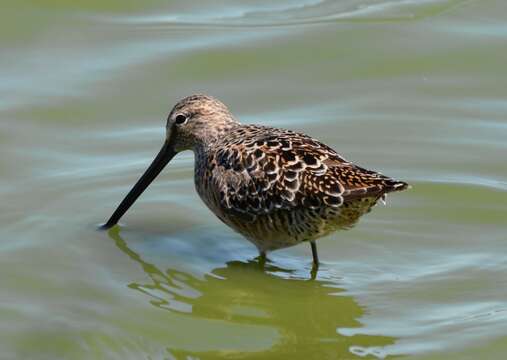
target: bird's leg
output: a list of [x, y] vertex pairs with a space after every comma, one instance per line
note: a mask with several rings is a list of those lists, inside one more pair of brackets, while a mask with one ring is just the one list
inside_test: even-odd
[[312, 251], [313, 261], [313, 266], [317, 268], [318, 268], [319, 264], [318, 253], [317, 254], [317, 249], [315, 241], [311, 240], [313, 241], [310, 241]]
[[316, 244], [315, 241], [310, 241], [312, 251], [313, 261], [311, 272], [311, 280], [315, 280], [316, 278], [319, 266], [319, 262]]

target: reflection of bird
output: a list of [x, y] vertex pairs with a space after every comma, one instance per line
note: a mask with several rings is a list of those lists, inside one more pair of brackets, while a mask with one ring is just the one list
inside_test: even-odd
[[[318, 257], [314, 240], [328, 233], [343, 223], [348, 204], [355, 199], [367, 196], [373, 203], [385, 193], [407, 189], [407, 184], [355, 165], [342, 157], [326, 145], [304, 134], [276, 128], [254, 125], [241, 125], [231, 114], [223, 103], [207, 95], [194, 95], [183, 99], [175, 105], [168, 117], [166, 141], [156, 158], [105, 225], [106, 228], [113, 226], [172, 158], [178, 151], [193, 150], [195, 154], [195, 183], [197, 191], [204, 202], [220, 219], [256, 245], [263, 259], [266, 252], [294, 245], [303, 241], [310, 241], [314, 264], [318, 266]], [[356, 213], [360, 215], [366, 211], [360, 210]]]
[[[159, 328], [153, 326], [152, 332], [161, 331], [167, 344], [173, 344], [166, 350], [173, 355], [169, 358], [236, 359], [306, 358], [331, 359], [363, 359], [366, 350], [379, 352], [385, 346], [393, 344], [396, 339], [392, 337], [365, 334], [360, 330], [363, 326], [360, 320], [366, 310], [339, 286], [341, 278], [334, 279], [331, 273], [326, 279], [307, 280], [300, 271], [267, 264], [262, 270], [255, 261], [231, 261], [202, 276], [196, 276], [179, 269], [158, 267], [130, 248], [117, 229], [112, 229], [108, 234], [120, 250], [141, 267], [146, 276], [135, 275], [135, 280], [128, 285], [130, 289], [143, 294], [150, 304], [162, 310], [180, 314], [185, 321], [177, 323], [177, 334], [188, 334], [185, 341], [172, 341], [175, 332], [170, 330], [171, 322]], [[208, 335], [203, 350], [203, 341], [196, 329], [201, 326]], [[338, 329], [356, 329], [357, 334], [344, 336]], [[138, 318], [133, 315], [141, 329], [145, 329], [142, 314]], [[354, 355], [356, 351], [364, 353], [359, 356]], [[148, 326], [155, 325], [147, 320]]]

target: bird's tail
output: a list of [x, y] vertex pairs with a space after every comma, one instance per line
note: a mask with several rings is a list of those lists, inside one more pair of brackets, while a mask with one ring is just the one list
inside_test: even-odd
[[384, 184], [383, 188], [386, 192], [401, 191], [411, 188], [411, 187], [408, 183], [401, 181], [389, 178], [389, 179], [384, 180]]

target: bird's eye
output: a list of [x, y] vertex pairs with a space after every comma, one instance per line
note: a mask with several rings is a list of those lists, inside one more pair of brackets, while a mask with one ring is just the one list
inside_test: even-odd
[[178, 115], [177, 115], [175, 119], [175, 123], [179, 125], [184, 124], [188, 119], [185, 115], [181, 114], [180, 114]]

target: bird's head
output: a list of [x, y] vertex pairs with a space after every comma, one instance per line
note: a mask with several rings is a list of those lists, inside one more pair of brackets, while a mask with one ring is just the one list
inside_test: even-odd
[[166, 140], [175, 152], [179, 152], [185, 150], [193, 149], [198, 145], [207, 144], [215, 140], [226, 133], [230, 128], [238, 124], [226, 106], [218, 100], [210, 96], [204, 95], [192, 95], [181, 100], [175, 105], [168, 116], [166, 128]]

